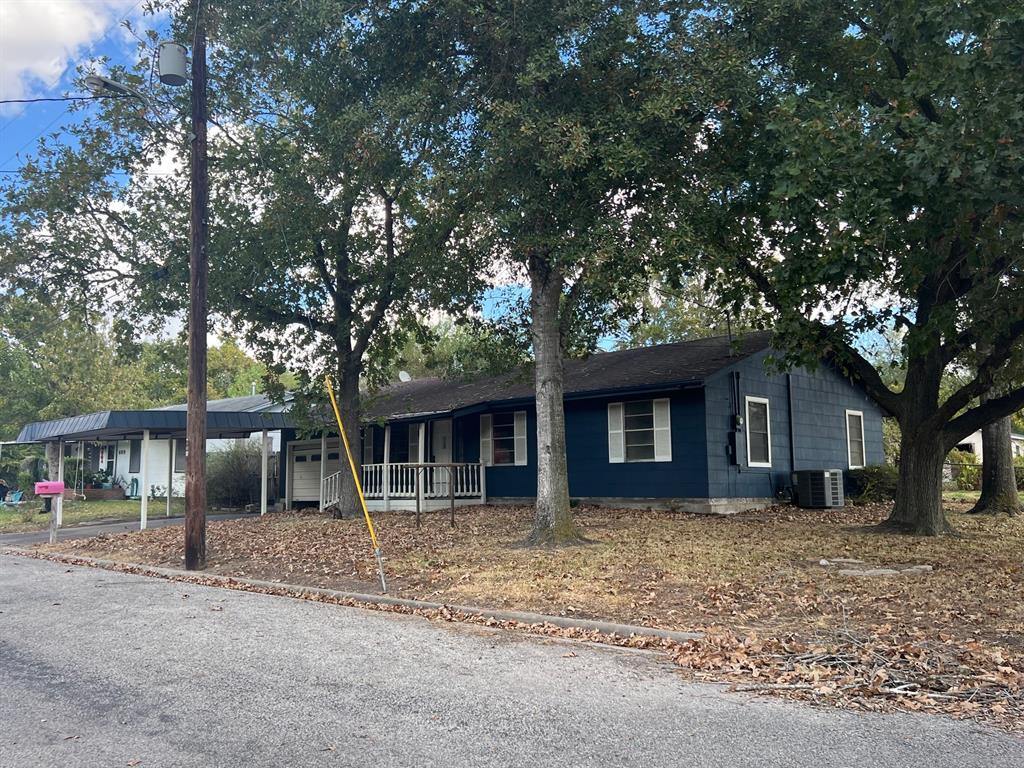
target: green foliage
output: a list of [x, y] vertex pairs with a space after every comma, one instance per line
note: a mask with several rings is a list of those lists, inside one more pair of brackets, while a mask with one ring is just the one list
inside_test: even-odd
[[946, 463], [950, 465], [953, 481], [957, 491], [973, 491], [980, 490], [982, 468], [973, 452], [954, 449], [947, 454]]
[[437, 3], [354, 6], [335, 0], [312, 0], [297, 8], [275, 3], [241, 2], [224, 6], [211, 61], [211, 76], [233, 86], [214, 95], [213, 110], [245, 124], [226, 130], [217, 147], [218, 167], [212, 178], [217, 224], [212, 249], [221, 255], [212, 277], [211, 299], [269, 368], [287, 367], [298, 374], [297, 388], [320, 399], [324, 374], [335, 375], [343, 385], [339, 395], [346, 410], [357, 408], [359, 379], [375, 385], [387, 380], [395, 356], [432, 306], [456, 312], [470, 300], [481, 252], [468, 247], [477, 239], [466, 223], [474, 201], [454, 184], [462, 173], [467, 96], [459, 57], [452, 57], [454, 19], [442, 15]]
[[415, 378], [434, 376], [456, 380], [504, 373], [529, 362], [525, 335], [507, 326], [473, 321], [457, 323], [443, 322], [428, 329], [417, 338], [410, 338], [394, 363], [394, 371], [390, 378], [396, 378], [398, 370], [404, 370]]
[[[689, 267], [713, 274], [722, 306], [769, 307], [777, 340], [791, 362], [812, 363], [826, 355], [854, 377], [902, 426], [905, 450], [941, 453], [984, 424], [1024, 406], [1024, 385], [1015, 379], [1024, 351], [1024, 278], [1019, 257], [1024, 240], [1024, 219], [1016, 214], [1024, 165], [1024, 70], [1019, 66], [1024, 19], [1018, 7], [988, 0], [958, 4], [937, 0], [898, 4], [820, 0], [796, 4], [779, 0], [705, 3], [705, 13], [692, 17], [693, 45], [677, 49], [679, 72], [707, 77], [705, 150], [695, 155], [684, 182], [671, 189], [678, 213], [679, 242]], [[887, 333], [897, 328], [905, 381], [895, 386], [859, 348], [864, 335]], [[903, 496], [892, 520], [926, 534], [945, 530], [937, 494]], [[907, 483], [937, 485], [938, 478], [912, 476], [919, 463], [903, 455]], [[944, 373], [970, 371], [951, 391], [943, 389]], [[1005, 394], [976, 405], [995, 383]]]
[[883, 450], [887, 464], [894, 467], [898, 466], [900, 457], [900, 450], [901, 432], [898, 423], [894, 418], [883, 418], [882, 425], [882, 430]]
[[543, 270], [564, 287], [565, 298], [560, 309], [563, 346], [570, 353], [592, 351], [599, 336], [631, 319], [648, 288], [649, 257], [663, 207], [650, 203], [657, 193], [655, 180], [672, 167], [666, 159], [690, 144], [698, 128], [683, 115], [687, 93], [669, 77], [665, 49], [673, 35], [659, 3], [577, 1], [556, 3], [534, 0], [495, 8], [466, 3], [461, 8], [467, 47], [472, 54], [477, 128], [471, 137], [481, 156], [479, 176], [468, 180], [477, 187], [487, 213], [487, 243], [513, 273]]
[[[30, 294], [6, 295], [0, 307], [0, 335], [5, 345], [0, 376], [0, 439], [13, 439], [26, 423], [82, 414], [100, 410], [150, 408], [184, 401], [186, 393], [186, 345], [180, 340], [160, 340], [119, 344], [97, 315], [83, 315], [58, 301], [44, 302], [33, 299]], [[254, 380], [262, 391], [268, 372], [230, 340], [209, 349], [208, 397], [217, 398], [250, 394]]]
[[619, 348], [626, 348], [682, 341], [743, 332], [764, 324], [764, 320], [748, 308], [740, 315], [734, 315], [731, 310], [719, 308], [713, 293], [705, 288], [700, 280], [689, 276], [678, 276], [673, 279], [675, 287], [655, 285], [641, 303], [640, 314], [621, 334], [618, 344]]
[[868, 466], [860, 469], [849, 470], [847, 474], [850, 496], [858, 503], [874, 503], [889, 502], [895, 499], [898, 479], [898, 473], [895, 467], [889, 464]]
[[259, 445], [246, 441], [232, 446], [224, 450], [213, 452], [208, 455], [207, 476], [207, 495], [210, 503], [219, 506], [238, 508], [250, 504], [254, 504], [260, 502], [261, 452]]

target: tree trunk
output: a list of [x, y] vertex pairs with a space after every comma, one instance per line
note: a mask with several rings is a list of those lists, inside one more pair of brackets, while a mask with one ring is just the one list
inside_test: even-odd
[[535, 361], [535, 391], [537, 422], [537, 490], [534, 527], [526, 543], [556, 545], [578, 543], [583, 540], [571, 517], [568, 488], [564, 409], [562, 342], [559, 315], [563, 284], [561, 272], [542, 257], [531, 256], [529, 263], [531, 286], [531, 331]]
[[[1008, 416], [982, 427], [982, 452], [983, 462], [981, 480], [981, 495], [976, 505], [971, 509], [969, 513], [1007, 514], [1013, 516], [1021, 512], [1021, 505], [1016, 486], [1015, 470], [1013, 464], [1011, 432], [1011, 418]], [[983, 402], [988, 398], [982, 397]]]
[[[361, 451], [359, 421], [360, 404], [359, 381], [359, 370], [353, 370], [356, 366], [343, 364], [339, 366], [338, 389], [336, 396], [341, 416], [357, 473], [361, 473]], [[349, 519], [361, 515], [362, 511], [354, 478], [343, 445], [340, 446], [341, 498], [337, 507], [329, 510], [332, 517]], [[327, 457], [322, 458], [325, 462]]]
[[951, 532], [952, 528], [946, 519], [942, 504], [942, 473], [946, 452], [941, 432], [932, 430], [920, 424], [913, 428], [903, 427], [900, 448], [899, 472], [895, 505], [890, 516], [884, 525], [909, 533], [931, 536]]

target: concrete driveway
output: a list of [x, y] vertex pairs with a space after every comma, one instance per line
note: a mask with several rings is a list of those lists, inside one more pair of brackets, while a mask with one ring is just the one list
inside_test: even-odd
[[[103, 534], [130, 532], [139, 530], [139, 520], [90, 523], [58, 529], [58, 540], [87, 538]], [[20, 547], [47, 542], [49, 538], [48, 530], [14, 533], [0, 533], [0, 550], [5, 546]], [[160, 516], [150, 516], [147, 522], [149, 528], [157, 528], [169, 525], [183, 525], [185, 519], [181, 516], [167, 517]], [[256, 513], [228, 513], [226, 514], [207, 514], [207, 521], [229, 520], [249, 516], [255, 516]]]
[[729, 767], [806, 766], [1006, 768], [1024, 766], [1024, 741], [971, 723], [924, 715], [861, 715], [728, 693], [716, 686], [687, 684], [657, 655], [536, 639], [499, 630], [432, 624], [420, 619], [185, 584], [0, 555], [0, 763], [4, 766], [130, 766], [180, 768], [188, 766], [559, 766]]

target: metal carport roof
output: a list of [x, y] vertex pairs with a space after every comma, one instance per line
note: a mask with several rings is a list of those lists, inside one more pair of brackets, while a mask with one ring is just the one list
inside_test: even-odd
[[[186, 429], [186, 412], [182, 410], [157, 409], [153, 410], [110, 410], [41, 422], [30, 423], [22, 429], [16, 443], [35, 443], [56, 441], [99, 440], [125, 439], [134, 437], [141, 438], [144, 430], [149, 430], [151, 438], [183, 437]], [[243, 437], [262, 430], [276, 430], [293, 427], [286, 413], [269, 411], [225, 410], [219, 404], [207, 411], [207, 437], [213, 439], [220, 438]]]

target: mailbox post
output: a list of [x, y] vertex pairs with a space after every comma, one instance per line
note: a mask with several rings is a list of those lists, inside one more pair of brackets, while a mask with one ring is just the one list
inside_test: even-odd
[[61, 481], [44, 481], [35, 483], [34, 489], [36, 496], [53, 500], [51, 506], [49, 530], [49, 544], [55, 544], [57, 539], [57, 531], [62, 519], [62, 506], [65, 484]]

